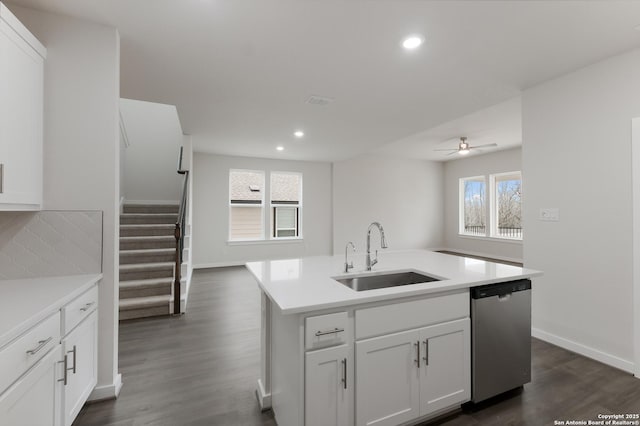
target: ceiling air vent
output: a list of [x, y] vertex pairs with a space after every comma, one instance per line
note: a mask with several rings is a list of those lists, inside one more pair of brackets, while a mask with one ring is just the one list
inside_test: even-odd
[[305, 102], [306, 103], [312, 105], [320, 106], [324, 106], [329, 104], [333, 102], [335, 100], [334, 98], [315, 95], [310, 95]]

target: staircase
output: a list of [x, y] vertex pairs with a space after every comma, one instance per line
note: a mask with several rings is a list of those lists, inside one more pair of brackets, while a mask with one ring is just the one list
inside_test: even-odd
[[175, 224], [178, 213], [179, 205], [157, 205], [125, 204], [120, 219], [120, 254], [119, 319], [124, 320], [147, 317], [169, 315], [171, 306], [176, 256], [176, 241], [174, 236]]

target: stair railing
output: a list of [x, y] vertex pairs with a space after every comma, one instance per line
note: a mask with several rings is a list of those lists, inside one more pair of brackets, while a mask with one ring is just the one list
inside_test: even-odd
[[177, 173], [184, 176], [182, 192], [174, 233], [176, 241], [175, 272], [174, 291], [174, 308], [173, 313], [177, 315], [181, 313], [181, 265], [183, 260], [184, 238], [184, 234], [186, 223], [186, 207], [188, 192], [188, 186], [189, 170], [182, 170], [182, 165], [183, 147], [180, 147], [177, 169]]

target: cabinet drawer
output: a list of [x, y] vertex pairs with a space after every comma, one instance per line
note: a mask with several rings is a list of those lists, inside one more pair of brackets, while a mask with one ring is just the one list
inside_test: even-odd
[[346, 311], [336, 313], [316, 316], [306, 318], [305, 331], [305, 348], [308, 350], [337, 345], [345, 343], [347, 339], [347, 334], [348, 320]]
[[410, 329], [453, 320], [469, 317], [470, 305], [469, 292], [466, 290], [462, 292], [409, 301], [364, 309], [356, 310], [355, 315], [355, 332], [357, 340]]
[[64, 322], [63, 336], [67, 334], [85, 318], [89, 316], [98, 306], [98, 286], [94, 285], [92, 288], [68, 304], [63, 308]]
[[39, 360], [48, 353], [50, 349], [59, 344], [60, 338], [60, 312], [56, 313], [44, 320], [11, 343], [0, 351], [0, 394]]

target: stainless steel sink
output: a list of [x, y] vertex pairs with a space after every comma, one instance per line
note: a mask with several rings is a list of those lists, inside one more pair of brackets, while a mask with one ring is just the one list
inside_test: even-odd
[[384, 273], [372, 275], [354, 276], [334, 279], [344, 285], [356, 291], [363, 291], [384, 288], [437, 281], [441, 279], [411, 271], [405, 272]]

